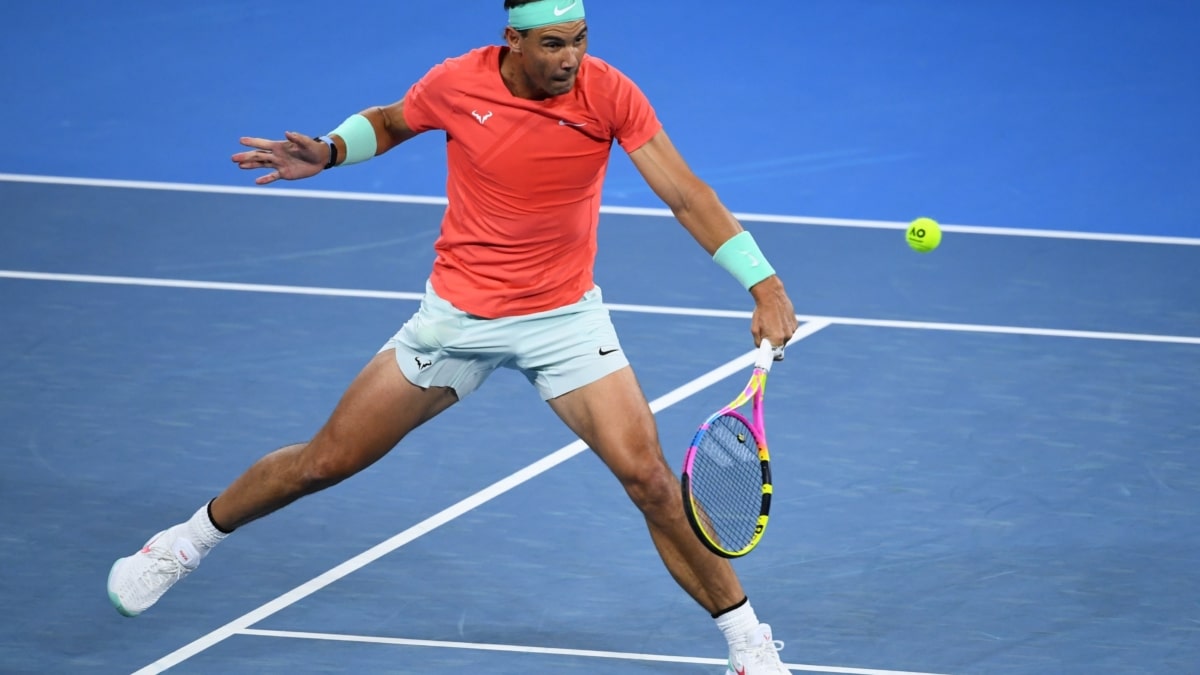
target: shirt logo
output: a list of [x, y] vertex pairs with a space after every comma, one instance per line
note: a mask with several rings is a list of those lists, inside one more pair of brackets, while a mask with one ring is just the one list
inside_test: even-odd
[[423, 370], [427, 368], [432, 365], [432, 361], [428, 359], [423, 359], [419, 356], [415, 356], [414, 360], [419, 370]]
[[572, 10], [577, 4], [578, 0], [573, 0], [570, 4], [564, 7], [560, 7], [556, 5], [554, 9], [554, 14], [556, 17], [561, 16]]
[[492, 111], [488, 111], [486, 114], [480, 115], [477, 111], [473, 110], [471, 113], [479, 122], [481, 125], [485, 124], [488, 119], [493, 115]]
[[579, 123], [572, 123], [565, 120], [559, 119], [559, 125], [563, 126], [582, 127], [587, 125], [587, 122]]

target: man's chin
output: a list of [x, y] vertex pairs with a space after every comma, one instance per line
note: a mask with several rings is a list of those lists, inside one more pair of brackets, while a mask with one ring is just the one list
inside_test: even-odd
[[550, 80], [547, 92], [554, 96], [562, 95], [568, 93], [573, 89], [575, 83], [575, 79], [573, 76], [571, 79], [563, 81], [559, 80]]

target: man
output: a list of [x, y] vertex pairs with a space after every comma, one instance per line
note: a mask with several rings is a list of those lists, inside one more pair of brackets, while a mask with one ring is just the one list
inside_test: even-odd
[[746, 287], [756, 303], [750, 327], [756, 345], [763, 339], [782, 348], [798, 326], [791, 302], [763, 254], [708, 186], [693, 175], [666, 135], [644, 95], [627, 77], [597, 58], [586, 57], [587, 33], [582, 0], [505, 0], [509, 16], [502, 46], [483, 47], [434, 67], [397, 102], [353, 115], [320, 140], [287, 131], [284, 140], [240, 139], [250, 150], [232, 156], [241, 169], [270, 169], [256, 183], [307, 178], [325, 169], [368, 160], [429, 129], [447, 132], [449, 202], [435, 247], [437, 255], [420, 309], [354, 379], [327, 422], [309, 442], [285, 447], [264, 456], [189, 520], [156, 534], [139, 552], [115, 562], [108, 580], [109, 597], [120, 612], [133, 617], [151, 606], [231, 531], [307, 495], [340, 482], [380, 459], [408, 433], [472, 392], [497, 366], [516, 368], [526, 375], [555, 412], [611, 469], [643, 514], [661, 559], [680, 586], [713, 616], [730, 644], [729, 674], [754, 675], [785, 673], [768, 626], [758, 621], [729, 562], [706, 551], [685, 520], [678, 480], [662, 454], [652, 413], [623, 352], [592, 276], [601, 187], [614, 138], [622, 145], [645, 180], [704, 249]]

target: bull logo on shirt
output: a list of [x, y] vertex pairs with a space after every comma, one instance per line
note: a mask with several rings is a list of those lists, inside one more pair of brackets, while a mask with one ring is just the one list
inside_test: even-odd
[[477, 111], [473, 110], [471, 113], [479, 122], [481, 125], [485, 124], [488, 119], [493, 115], [492, 111], [488, 111], [486, 114], [480, 115]]

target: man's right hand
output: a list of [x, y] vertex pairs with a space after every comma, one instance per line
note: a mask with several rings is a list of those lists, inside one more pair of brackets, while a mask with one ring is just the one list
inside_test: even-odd
[[306, 178], [321, 172], [329, 160], [329, 149], [327, 143], [302, 134], [290, 131], [285, 133], [286, 140], [281, 141], [250, 137], [244, 137], [240, 139], [241, 144], [255, 149], [234, 154], [231, 160], [242, 169], [258, 169], [265, 168], [274, 169], [271, 173], [259, 177], [254, 181], [259, 185], [266, 185], [282, 179], [295, 180]]

